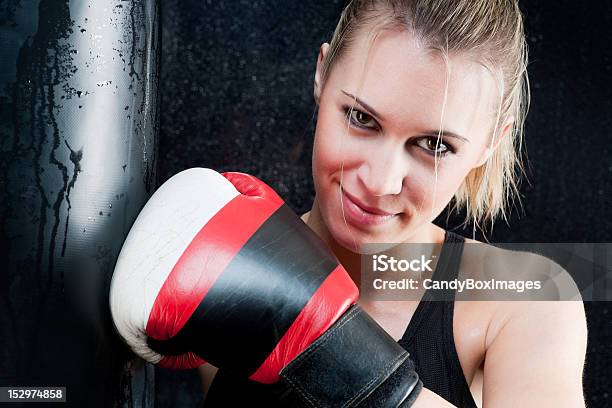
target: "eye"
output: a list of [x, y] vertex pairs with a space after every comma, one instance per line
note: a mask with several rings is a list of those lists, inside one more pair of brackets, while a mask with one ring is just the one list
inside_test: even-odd
[[435, 155], [443, 156], [449, 153], [454, 153], [454, 149], [450, 145], [446, 144], [441, 140], [436, 137], [424, 137], [419, 139], [416, 143], [419, 147], [423, 148], [428, 154]]
[[344, 106], [345, 115], [349, 116], [349, 119], [352, 124], [360, 128], [367, 129], [376, 129], [378, 126], [376, 122], [373, 117], [366, 113], [360, 110], [355, 108], [351, 109], [352, 108], [348, 106]]

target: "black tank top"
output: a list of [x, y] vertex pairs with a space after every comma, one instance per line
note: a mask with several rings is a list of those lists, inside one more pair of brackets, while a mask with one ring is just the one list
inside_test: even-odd
[[[418, 305], [402, 338], [398, 341], [408, 352], [425, 387], [459, 408], [477, 408], [463, 373], [455, 347], [453, 333], [454, 291], [450, 290], [443, 294], [445, 301], [431, 301], [434, 293], [427, 289]], [[205, 408], [229, 407], [262, 406], [273, 408], [282, 406], [276, 401], [280, 395], [288, 392], [282, 383], [271, 385], [262, 385], [246, 379], [238, 377], [219, 369], [212, 383], [204, 405]], [[447, 230], [437, 266], [432, 277], [433, 280], [452, 280], [457, 277], [465, 238]]]

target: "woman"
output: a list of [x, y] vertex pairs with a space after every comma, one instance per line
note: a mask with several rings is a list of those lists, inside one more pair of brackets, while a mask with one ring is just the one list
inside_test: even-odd
[[[301, 218], [329, 245], [356, 283], [360, 284], [360, 255], [367, 243], [458, 243], [454, 250], [443, 250], [434, 273], [443, 277], [470, 276], [470, 266], [479, 264], [475, 259], [462, 259], [462, 242], [477, 242], [448, 232], [432, 223], [447, 205], [467, 209], [468, 220], [475, 225], [505, 216], [509, 202], [517, 192], [523, 122], [527, 107], [526, 52], [521, 13], [515, 0], [369, 0], [355, 0], [345, 8], [331, 41], [320, 47], [314, 83], [314, 95], [318, 110], [312, 165], [316, 194], [312, 209]], [[586, 346], [586, 324], [582, 302], [451, 302], [384, 301], [362, 298], [359, 303], [388, 333], [410, 352], [425, 387], [415, 406], [433, 407], [516, 406], [584, 406], [582, 391], [582, 371]], [[240, 396], [256, 401], [259, 388], [219, 373], [210, 391], [210, 401], [225, 401], [228, 407]], [[206, 390], [215, 375], [215, 368], [205, 364], [200, 370]]]

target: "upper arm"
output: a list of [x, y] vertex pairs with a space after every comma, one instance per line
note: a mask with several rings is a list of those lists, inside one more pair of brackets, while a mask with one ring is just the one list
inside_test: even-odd
[[484, 369], [483, 400], [483, 407], [540, 407], [544, 406], [567, 407], [585, 407], [582, 389], [582, 377], [586, 348], [587, 332], [586, 321], [583, 304], [579, 301], [537, 301], [535, 302], [513, 302], [504, 325], [498, 332], [486, 350]]

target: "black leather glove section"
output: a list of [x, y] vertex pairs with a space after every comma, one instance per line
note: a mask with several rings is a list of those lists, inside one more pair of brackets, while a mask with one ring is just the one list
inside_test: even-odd
[[422, 387], [407, 352], [396, 342], [369, 316], [358, 305], [354, 305], [328, 330], [280, 372], [282, 378], [308, 407], [407, 407], [406, 403], [414, 400]]
[[387, 378], [387, 380], [373, 391], [365, 400], [358, 405], [358, 408], [371, 408], [390, 407], [407, 408], [413, 405], [423, 386], [414, 369], [414, 364], [410, 359], [406, 359], [402, 365]]

